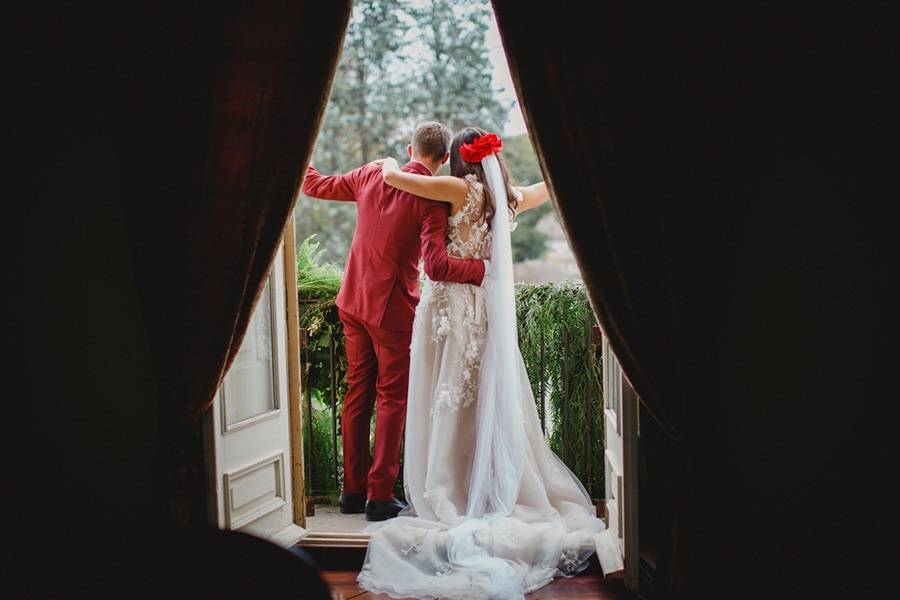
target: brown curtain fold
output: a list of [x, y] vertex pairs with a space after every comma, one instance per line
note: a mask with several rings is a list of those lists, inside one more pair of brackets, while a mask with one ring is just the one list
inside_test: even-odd
[[677, 322], [680, 316], [674, 296], [671, 248], [673, 195], [665, 180], [672, 170], [669, 154], [677, 149], [673, 140], [660, 148], [653, 126], [672, 132], [672, 125], [660, 122], [659, 110], [640, 112], [662, 85], [647, 80], [661, 68], [643, 64], [646, 52], [612, 30], [604, 3], [595, 3], [589, 16], [566, 10], [547, 10], [546, 4], [493, 1], [505, 50], [534, 144], [557, 201], [558, 211], [584, 278], [595, 312], [625, 372], [647, 409], [673, 440], [684, 435], [684, 409], [678, 381]]
[[[648, 42], [655, 33], [657, 45], [668, 37], [652, 19], [635, 19], [595, 2], [591, 16], [547, 8], [545, 3], [493, 0], [502, 40], [528, 128], [557, 203], [558, 212], [583, 276], [594, 311], [624, 371], [649, 414], [658, 422], [668, 441], [661, 453], [666, 465], [654, 463], [658, 530], [653, 536], [657, 557], [655, 576], [661, 591], [672, 585], [673, 562], [680, 561], [685, 547], [674, 547], [692, 488], [684, 440], [699, 423], [687, 421], [689, 396], [701, 387], [709, 348], [702, 346], [714, 325], [715, 314], [697, 322], [688, 312], [686, 299], [703, 288], [710, 265], [703, 259], [703, 249], [716, 227], [708, 227], [715, 214], [703, 206], [712, 200], [684, 178], [696, 170], [685, 165], [684, 153], [692, 150], [683, 130], [686, 114], [678, 115], [679, 71], [652, 50], [658, 47]], [[680, 184], [698, 194], [687, 198], [678, 193]], [[649, 527], [651, 515], [642, 515], [642, 527]], [[694, 533], [688, 517], [688, 531], [682, 539]]]
[[[742, 206], [757, 193], [762, 127], [753, 104], [759, 100], [743, 88], [747, 79], [756, 76], [755, 19], [734, 9], [691, 11], [678, 7], [644, 9], [628, 3], [594, 3], [590, 14], [565, 10], [547, 10], [546, 3], [493, 0], [498, 24], [525, 118], [598, 319], [644, 407], [665, 432], [655, 467], [659, 512], [657, 582], [661, 590], [678, 585], [679, 576], [698, 584], [700, 571], [716, 568], [701, 552], [715, 546], [720, 533], [715, 524], [730, 519], [728, 503], [716, 500], [729, 446], [717, 394], [718, 343], [729, 282], [728, 273]], [[642, 527], [649, 526], [651, 515], [641, 514]]]
[[881, 204], [896, 195], [896, 87], [886, 83], [896, 68], [897, 11], [891, 5], [802, 7], [747, 3], [653, 5], [599, 2], [549, 8], [546, 2], [493, 0], [501, 36], [529, 129], [600, 322], [647, 411], [659, 422], [669, 439], [656, 455], [656, 511], [640, 513], [641, 535], [659, 514], [660, 558], [653, 585], [663, 593], [687, 581], [691, 597], [760, 597], [775, 589], [812, 598], [879, 584], [873, 578], [863, 583], [849, 564], [861, 565], [877, 558], [872, 540], [883, 535], [884, 517], [864, 493], [841, 494], [841, 507], [826, 501], [850, 481], [884, 482], [885, 436], [869, 429], [892, 420], [878, 419], [891, 371], [877, 365], [890, 337], [882, 334], [889, 304], [884, 297], [886, 242], [895, 239]]
[[228, 2], [206, 5], [161, 6], [151, 2], [130, 6], [128, 18], [115, 18], [116, 24], [103, 30], [111, 38], [111, 48], [101, 48], [97, 64], [109, 67], [114, 115], [117, 126], [122, 193], [126, 200], [130, 242], [139, 300], [146, 321], [160, 398], [158, 419], [161, 443], [156, 474], [162, 501], [166, 503], [163, 521], [187, 525], [207, 523], [207, 476], [201, 420], [239, 346], [285, 227], [291, 221], [297, 193], [311, 153], [340, 52], [351, 9], [351, 0], [328, 2]]
[[335, 70], [351, 6], [349, 1], [333, 2], [227, 3], [207, 12], [195, 7], [166, 9], [142, 6], [143, 14], [119, 35], [117, 73], [123, 93], [120, 106], [132, 152], [125, 158], [133, 180], [142, 182], [132, 190], [131, 223], [134, 255], [143, 288], [141, 299], [152, 327], [157, 372], [169, 405], [166, 418], [194, 424], [208, 407], [239, 346], [286, 224], [290, 221], [301, 177], [309, 158]]

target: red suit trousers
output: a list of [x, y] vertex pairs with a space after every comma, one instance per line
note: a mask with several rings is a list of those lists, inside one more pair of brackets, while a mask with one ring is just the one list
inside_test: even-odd
[[[399, 473], [400, 453], [405, 424], [410, 356], [411, 332], [387, 330], [363, 322], [341, 309], [340, 314], [346, 341], [348, 391], [344, 399], [341, 420], [344, 473], [343, 493], [366, 493], [369, 500], [386, 500], [390, 498]], [[370, 455], [369, 444], [370, 424], [373, 407], [376, 412], [374, 454]]]

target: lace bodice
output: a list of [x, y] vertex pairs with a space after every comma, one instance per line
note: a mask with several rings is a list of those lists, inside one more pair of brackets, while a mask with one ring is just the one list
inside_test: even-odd
[[[492, 237], [488, 220], [483, 218], [484, 204], [484, 194], [483, 185], [474, 174], [464, 176], [468, 186], [468, 191], [464, 207], [449, 218], [447, 249], [450, 256], [457, 258], [489, 259], [491, 255], [491, 245]], [[521, 194], [517, 194], [516, 201], [521, 200]]]
[[[434, 388], [434, 401], [431, 407], [432, 417], [455, 412], [472, 404], [476, 395], [482, 349], [487, 327], [486, 310], [479, 286], [428, 280], [423, 289], [414, 324], [414, 331], [430, 320], [428, 336], [434, 344], [442, 347], [449, 343], [457, 354], [456, 368], [446, 370]], [[464, 207], [449, 218], [447, 233], [447, 251], [450, 256], [465, 259], [489, 259], [491, 255], [492, 236], [488, 220], [482, 218], [485, 200], [483, 186], [474, 175], [466, 175], [468, 190]], [[521, 194], [517, 194], [516, 200], [520, 202]]]

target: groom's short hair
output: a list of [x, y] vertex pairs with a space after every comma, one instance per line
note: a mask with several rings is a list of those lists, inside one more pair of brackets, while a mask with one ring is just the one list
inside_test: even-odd
[[449, 151], [452, 138], [452, 132], [447, 126], [442, 123], [434, 121], [430, 121], [419, 124], [415, 129], [412, 136], [411, 142], [413, 154], [426, 158], [438, 160], [443, 158]]

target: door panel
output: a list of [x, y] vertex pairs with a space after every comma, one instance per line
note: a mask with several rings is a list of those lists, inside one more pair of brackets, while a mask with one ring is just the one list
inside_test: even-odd
[[605, 574], [624, 572], [626, 585], [632, 589], [637, 589], [639, 569], [637, 541], [637, 397], [621, 370], [619, 363], [609, 346], [608, 340], [604, 335], [602, 345], [602, 354], [605, 443], [604, 461], [605, 465], [607, 529], [596, 538], [598, 557]]
[[238, 471], [224, 473], [225, 524], [228, 529], [238, 529], [282, 507], [287, 502], [284, 483], [284, 453], [278, 453]]
[[283, 248], [281, 248], [256, 306], [241, 346], [216, 395], [208, 429], [214, 460], [211, 470], [215, 483], [215, 510], [217, 526], [242, 531], [288, 544], [294, 544], [306, 531], [294, 525], [291, 473], [291, 443], [288, 387], [287, 336]]

